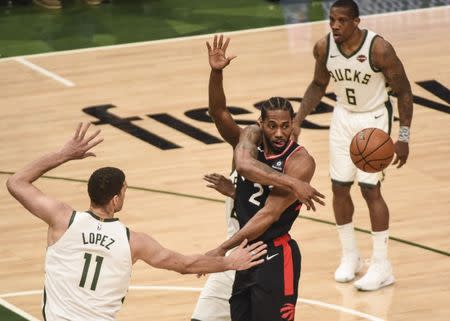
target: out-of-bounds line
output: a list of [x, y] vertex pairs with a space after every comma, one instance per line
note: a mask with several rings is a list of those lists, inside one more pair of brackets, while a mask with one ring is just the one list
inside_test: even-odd
[[[301, 298], [298, 298], [297, 302], [310, 305], [314, 305], [333, 310], [356, 316], [372, 321], [384, 321], [386, 320], [362, 312], [341, 306], [333, 304], [327, 303], [321, 301]], [[128, 287], [130, 290], [147, 291], [167, 291], [190, 292], [199, 292], [203, 289], [199, 287], [164, 286], [155, 286], [136, 285]], [[38, 294], [42, 294], [42, 290], [36, 290], [34, 291], [28, 291], [8, 293], [0, 295], [0, 298], [4, 298], [13, 297], [33, 295]], [[37, 319], [28, 319], [34, 321]]]
[[6, 308], [20, 316], [27, 320], [32, 321], [40, 321], [40, 320], [36, 318], [22, 310], [18, 308], [14, 305], [0, 298], [0, 305], [1, 305]]
[[14, 60], [38, 72], [59, 82], [63, 84], [68, 87], [74, 87], [75, 85], [74, 83], [62, 77], [43, 68], [35, 64], [34, 64], [22, 57], [16, 57], [18, 58], [14, 58]]

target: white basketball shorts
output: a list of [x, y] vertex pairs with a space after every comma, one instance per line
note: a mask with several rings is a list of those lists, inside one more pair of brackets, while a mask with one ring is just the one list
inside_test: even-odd
[[214, 273], [209, 276], [201, 292], [194, 311], [192, 315], [192, 320], [207, 321], [231, 321], [229, 299], [231, 295], [233, 283], [234, 281], [235, 271], [224, 271], [226, 272]]
[[359, 113], [351, 112], [337, 104], [334, 109], [330, 126], [329, 138], [330, 152], [330, 176], [332, 181], [339, 184], [350, 185], [356, 180], [361, 185], [367, 185], [372, 186], [377, 185], [383, 176], [383, 172], [373, 173], [367, 173], [358, 169], [353, 163], [350, 157], [349, 148], [351, 141], [356, 133], [365, 128], [379, 128], [390, 134], [390, 129], [392, 122], [392, 106], [390, 102], [385, 102], [387, 103], [372, 111]]

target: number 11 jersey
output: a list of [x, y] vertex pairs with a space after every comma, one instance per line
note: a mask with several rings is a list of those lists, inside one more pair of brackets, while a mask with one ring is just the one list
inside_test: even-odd
[[62, 320], [115, 320], [115, 315], [120, 309], [125, 296], [128, 290], [131, 275], [132, 261], [129, 240], [129, 229], [116, 218], [103, 219], [90, 212], [73, 212], [67, 231], [57, 242], [47, 248], [45, 264], [45, 283], [43, 303], [43, 313], [45, 321]]

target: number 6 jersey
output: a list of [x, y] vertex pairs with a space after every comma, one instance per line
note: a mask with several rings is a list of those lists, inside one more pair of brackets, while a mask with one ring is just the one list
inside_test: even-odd
[[73, 212], [67, 231], [59, 240], [47, 249], [45, 264], [45, 283], [43, 303], [43, 313], [45, 321], [64, 320], [84, 320], [115, 320], [115, 315], [120, 309], [129, 286], [132, 264], [128, 228], [121, 223], [118, 218], [102, 219], [91, 212]]
[[352, 55], [347, 55], [343, 53], [333, 39], [331, 34], [328, 34], [327, 40], [328, 44], [326, 66], [333, 82], [338, 104], [352, 112], [366, 112], [374, 110], [378, 108], [388, 100], [388, 91], [385, 78], [382, 72], [373, 66], [371, 56], [371, 49], [377, 34], [368, 30], [362, 30], [365, 34], [361, 45]]

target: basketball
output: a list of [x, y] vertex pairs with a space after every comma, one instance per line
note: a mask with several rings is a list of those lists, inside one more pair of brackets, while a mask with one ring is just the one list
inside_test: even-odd
[[360, 170], [370, 173], [373, 173], [381, 171], [387, 167], [392, 161], [394, 154], [394, 145], [392, 140], [388, 134], [382, 130], [377, 128], [365, 128], [357, 133], [353, 138], [350, 145], [350, 155], [353, 162]]

